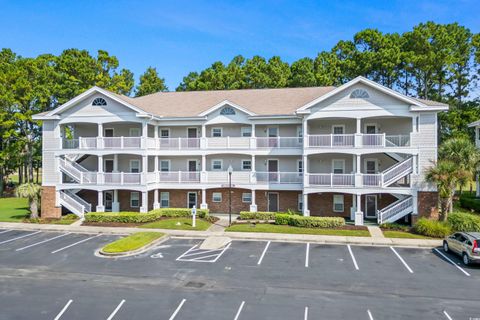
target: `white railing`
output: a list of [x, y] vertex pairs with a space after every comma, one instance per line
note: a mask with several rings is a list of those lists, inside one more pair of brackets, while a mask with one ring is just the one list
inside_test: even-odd
[[83, 217], [85, 212], [85, 208], [83, 204], [77, 201], [68, 194], [64, 192], [60, 192], [59, 195], [61, 205], [63, 205], [69, 209], [75, 214], [80, 217]]
[[[229, 173], [226, 171], [206, 171], [206, 183], [220, 183], [225, 184], [229, 182]], [[250, 171], [233, 171], [232, 173], [231, 180], [232, 184], [250, 184], [251, 180], [252, 172]]]
[[97, 172], [82, 172], [81, 174], [81, 178], [79, 182], [82, 184], [97, 184], [98, 178], [97, 180], [98, 174]]
[[196, 171], [160, 171], [162, 172], [158, 172], [158, 182], [175, 183], [181, 183], [185, 182], [192, 183], [199, 183], [200, 181], [200, 172]]
[[355, 134], [328, 134], [326, 135], [308, 135], [308, 146], [311, 147], [329, 148], [338, 147], [355, 147]]
[[299, 137], [257, 137], [253, 139], [255, 139], [256, 143], [256, 147], [260, 149], [277, 148], [301, 148], [303, 145], [303, 138]]
[[394, 165], [382, 172], [382, 183], [385, 187], [386, 186], [394, 182], [404, 176], [413, 172], [413, 158], [411, 157], [405, 160]]
[[142, 146], [142, 137], [104, 137], [103, 139], [102, 137], [103, 143], [103, 147], [106, 149], [140, 149]]
[[269, 183], [278, 184], [299, 184], [303, 183], [303, 174], [296, 172], [256, 172], [255, 175], [258, 184], [262, 184], [266, 183], [271, 184]]
[[363, 134], [362, 137], [362, 145], [366, 147], [384, 147], [385, 145], [385, 134]]
[[77, 139], [64, 139], [66, 138], [62, 139], [62, 148], [65, 149], [78, 149], [79, 147], [79, 140]]
[[206, 148], [209, 149], [249, 149], [250, 145], [251, 137], [210, 137], [206, 139]]
[[200, 138], [160, 138], [159, 140], [158, 138], [159, 149], [169, 150], [192, 149], [199, 149], [200, 147]]
[[385, 146], [388, 147], [406, 147], [410, 146], [410, 135], [386, 135], [385, 140]]
[[103, 173], [103, 183], [106, 184], [131, 185], [137, 185], [142, 184], [142, 173], [117, 172], [109, 172], [107, 173]]
[[378, 187], [382, 186], [382, 174], [362, 174], [362, 180], [363, 186], [373, 186]]
[[[401, 217], [413, 212], [413, 197], [408, 197], [397, 201], [391, 204], [383, 209], [378, 211], [377, 219], [379, 224], [387, 222], [393, 222]], [[394, 216], [396, 218], [393, 220]], [[400, 215], [402, 216], [397, 216]]]
[[95, 137], [79, 137], [79, 148], [82, 149], [96, 149], [97, 147], [97, 138]]
[[69, 195], [69, 196], [82, 205], [83, 205], [84, 209], [84, 210], [86, 213], [91, 212], [91, 204], [86, 201], [73, 192], [72, 192], [69, 190], [67, 190], [63, 191]]
[[323, 174], [309, 173], [308, 176], [308, 180], [310, 185], [320, 186], [343, 187], [351, 187], [355, 186], [355, 174], [337, 174], [331, 173]]

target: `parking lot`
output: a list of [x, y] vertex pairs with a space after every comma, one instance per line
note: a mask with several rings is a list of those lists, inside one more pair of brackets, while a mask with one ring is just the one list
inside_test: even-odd
[[234, 241], [226, 248], [219, 250], [199, 250], [200, 239], [170, 239], [144, 254], [126, 258], [102, 258], [94, 255], [95, 250], [120, 236], [9, 230], [0, 230], [0, 319], [166, 319], [171, 320], [194, 319], [230, 319], [235, 320], [276, 319], [480, 319], [480, 266], [463, 267], [458, 257], [435, 250], [405, 248], [373, 247], [256, 241]]

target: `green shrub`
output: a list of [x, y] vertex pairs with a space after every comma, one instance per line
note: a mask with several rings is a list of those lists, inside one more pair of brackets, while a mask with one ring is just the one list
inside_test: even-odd
[[67, 214], [63, 216], [62, 215], [62, 219], [67, 220], [77, 220], [78, 218], [79, 217], [74, 214], [70, 213], [71, 214]]
[[469, 194], [466, 194], [461, 196], [459, 201], [461, 207], [466, 209], [473, 210], [477, 212], [480, 212], [480, 199], [476, 198], [473, 196]]
[[[183, 208], [162, 208], [160, 209], [153, 210], [147, 213], [131, 212], [120, 212], [116, 213], [108, 212], [95, 212], [89, 213], [85, 215], [85, 222], [104, 223], [146, 223], [155, 221], [163, 217], [191, 217], [191, 209]], [[204, 218], [208, 216], [208, 210], [202, 209], [197, 209], [197, 216], [200, 218]]]
[[275, 220], [276, 213], [274, 212], [257, 212], [241, 211], [240, 214], [240, 219], [243, 220]]
[[439, 238], [445, 237], [451, 233], [451, 227], [446, 223], [435, 220], [428, 219], [424, 218], [420, 218], [414, 226], [413, 229], [415, 233], [430, 237]]
[[402, 224], [396, 223], [384, 223], [380, 225], [380, 228], [388, 230], [393, 230], [408, 231], [411, 229], [410, 227]]
[[448, 221], [453, 231], [476, 232], [480, 232], [480, 216], [466, 213], [455, 212], [448, 215]]
[[275, 224], [280, 225], [288, 225], [297, 227], [314, 228], [334, 228], [339, 227], [345, 225], [345, 219], [341, 217], [311, 217], [295, 215], [283, 214], [277, 214], [275, 218]]

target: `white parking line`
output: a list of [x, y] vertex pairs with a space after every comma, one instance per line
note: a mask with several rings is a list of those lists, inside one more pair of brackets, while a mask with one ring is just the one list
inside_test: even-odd
[[180, 303], [176, 310], [174, 312], [169, 319], [170, 320], [174, 320], [176, 316], [182, 307], [183, 305], [186, 301], [186, 299], [183, 299]]
[[455, 262], [445, 255], [442, 252], [435, 248], [434, 250], [444, 258], [461, 271], [467, 276], [470, 276], [470, 274], [462, 268], [455, 263]]
[[55, 250], [51, 252], [53, 254], [64, 250], [74, 246], [82, 243], [94, 238], [101, 236], [101, 234], [100, 234], [93, 236], [82, 240], [69, 245], [59, 249]]
[[348, 250], [351, 256], [354, 266], [356, 270], [359, 270], [359, 268], [356, 260], [350, 245], [347, 245]]
[[260, 265], [261, 264], [264, 257], [266, 253], [271, 242], [272, 241], [268, 241], [259, 259], [257, 263], [257, 265]]
[[414, 273], [412, 269], [409, 266], [404, 260], [397, 252], [394, 248], [390, 246], [390, 248], [395, 254], [407, 269], [409, 272], [413, 274]]
[[125, 302], [125, 300], [122, 300], [112, 313], [110, 315], [107, 319], [108, 320], [114, 319], [113, 318], [120, 309]]
[[231, 243], [221, 249], [214, 249], [210, 250], [196, 249], [198, 246], [198, 244], [194, 246], [178, 257], [176, 261], [199, 262], [206, 262], [213, 263], [217, 261], [231, 245]]
[[367, 313], [369, 317], [369, 320], [374, 320], [374, 319], [370, 310], [367, 310]]
[[305, 266], [307, 269], [309, 266], [309, 255], [310, 243], [307, 243], [306, 246], [306, 251]]
[[242, 301], [237, 312], [235, 317], [234, 320], [238, 320], [241, 312], [244, 306], [245, 302], [246, 301]]
[[69, 300], [67, 303], [60, 312], [54, 319], [55, 320], [59, 320], [61, 317], [65, 312], [73, 301], [74, 300]]
[[58, 236], [41, 241], [24, 247], [16, 249], [15, 251], [22, 251], [22, 250], [36, 246], [50, 241], [63, 237], [71, 233], [66, 233], [64, 234], [58, 235]]
[[14, 230], [9, 229], [7, 230], [0, 231], [0, 234], [6, 233]]
[[304, 320], [308, 320], [308, 307], [305, 307], [304, 316]]
[[38, 231], [36, 232], [30, 233], [25, 235], [10, 239], [0, 242], [0, 244], [2, 244], [6, 243], [20, 239], [27, 237], [32, 236], [41, 232], [42, 231]]
[[447, 319], [449, 320], [453, 320], [453, 318], [444, 310], [443, 312]]

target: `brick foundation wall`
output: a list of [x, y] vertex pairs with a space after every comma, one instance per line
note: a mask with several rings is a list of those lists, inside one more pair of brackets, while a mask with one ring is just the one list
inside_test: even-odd
[[350, 216], [350, 209], [352, 205], [352, 194], [344, 194], [344, 212], [333, 212], [333, 195], [336, 193], [323, 193], [321, 194], [309, 194], [308, 199], [308, 207], [310, 211], [310, 216], [339, 216], [349, 218]]
[[[206, 189], [206, 199], [210, 212], [215, 213], [229, 213], [229, 197], [227, 188], [221, 188], [217, 189]], [[232, 213], [238, 213], [241, 211], [249, 211], [251, 203], [242, 203], [242, 193], [251, 193], [251, 191], [247, 189], [232, 188], [231, 198], [232, 206]], [[222, 195], [222, 202], [213, 202], [212, 194], [217, 192], [220, 192]]]
[[414, 220], [421, 217], [436, 219], [440, 218], [439, 217], [438, 200], [439, 202], [438, 196], [438, 192], [434, 192], [418, 191], [418, 216], [415, 217]]
[[43, 186], [41, 194], [41, 218], [60, 218], [62, 213], [61, 207], [55, 207], [56, 193], [56, 188], [53, 186]]
[[277, 192], [279, 195], [279, 212], [286, 212], [289, 210], [296, 212], [298, 211], [298, 195], [302, 193], [298, 191], [276, 191], [256, 190], [256, 197], [257, 211], [268, 211], [268, 192]]

